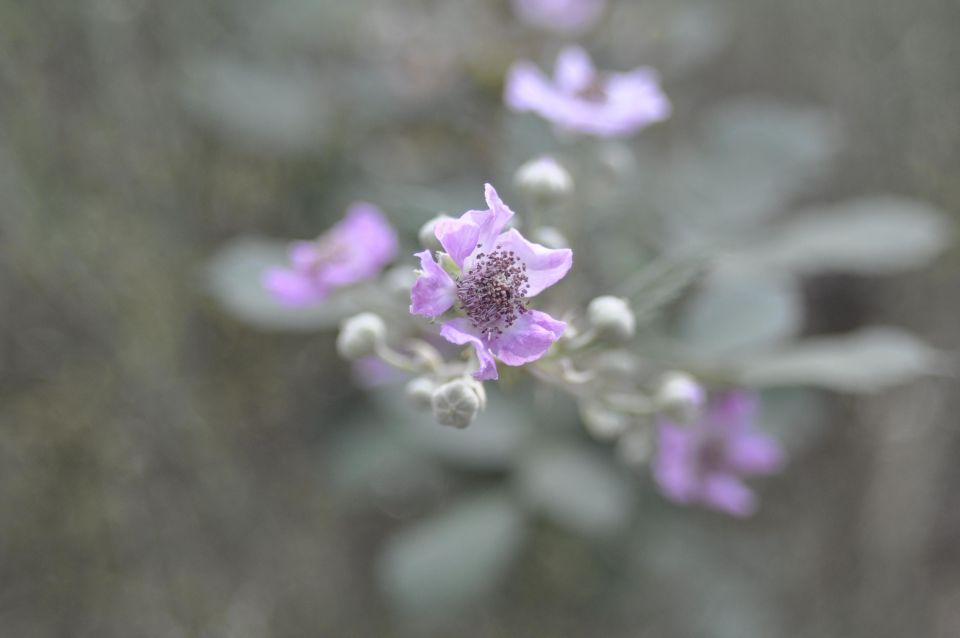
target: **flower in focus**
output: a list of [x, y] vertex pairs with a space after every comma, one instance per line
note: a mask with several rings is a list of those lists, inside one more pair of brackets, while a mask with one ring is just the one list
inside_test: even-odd
[[730, 391], [712, 397], [701, 419], [692, 425], [680, 425], [668, 419], [661, 419], [658, 430], [659, 439], [654, 468], [654, 477], [664, 496], [682, 505], [696, 503], [737, 516], [750, 516], [758, 505], [754, 493], [742, 482], [741, 477], [772, 474], [781, 470], [785, 462], [784, 452], [775, 440], [755, 428], [756, 395], [745, 391]]
[[595, 24], [601, 16], [605, 7], [606, 0], [513, 0], [513, 8], [518, 17], [529, 25], [562, 34], [576, 34], [585, 31]]
[[303, 305], [318, 301], [327, 296], [332, 290], [368, 279], [376, 275], [395, 255], [397, 248], [397, 235], [376, 206], [366, 203], [352, 204], [343, 219], [314, 241], [296, 241], [290, 244], [288, 251], [290, 266], [285, 268], [271, 268], [263, 276], [263, 285], [277, 300], [290, 305]]
[[614, 137], [630, 135], [653, 123], [667, 119], [671, 111], [670, 102], [660, 89], [658, 72], [645, 66], [626, 73], [601, 73], [596, 70], [586, 52], [578, 47], [568, 47], [561, 51], [557, 59], [553, 81], [529, 61], [518, 61], [510, 70], [506, 79], [504, 99], [507, 106], [516, 111], [535, 113], [564, 129], [602, 137]]
[[436, 261], [428, 249], [416, 254], [420, 261], [419, 275], [411, 290], [411, 313], [431, 318], [438, 317], [457, 305], [464, 315], [444, 321], [440, 334], [453, 344], [473, 346], [479, 361], [479, 369], [473, 374], [478, 380], [498, 379], [495, 357], [507, 365], [517, 366], [539, 359], [564, 332], [566, 324], [553, 318], [549, 314], [528, 308], [527, 301], [564, 277], [572, 265], [572, 252], [568, 249], [550, 249], [528, 241], [515, 229], [502, 232], [514, 214], [501, 200], [493, 187], [487, 184], [485, 194], [488, 211], [470, 210], [457, 219], [440, 220], [435, 227], [436, 237], [458, 271], [452, 276]]

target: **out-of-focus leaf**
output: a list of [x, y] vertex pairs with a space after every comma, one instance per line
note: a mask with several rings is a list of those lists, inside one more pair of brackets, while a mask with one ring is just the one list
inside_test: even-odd
[[453, 612], [466, 603], [490, 593], [498, 584], [516, 556], [526, 535], [527, 527], [523, 514], [506, 494], [489, 493], [460, 502], [435, 516], [402, 531], [389, 540], [378, 561], [378, 580], [383, 592], [397, 611], [412, 617]]
[[924, 203], [892, 196], [862, 198], [807, 211], [780, 227], [773, 236], [743, 252], [742, 259], [755, 268], [773, 268], [805, 274], [826, 271], [840, 271], [869, 274], [886, 274], [924, 266], [951, 243], [950, 224], [941, 212]]
[[720, 357], [738, 354], [780, 341], [796, 334], [801, 324], [801, 303], [795, 286], [791, 281], [756, 276], [713, 276], [699, 295], [693, 298], [685, 309], [680, 322], [680, 336], [695, 354], [711, 357]]
[[588, 449], [571, 446], [548, 446], [537, 449], [521, 460], [516, 480], [521, 499], [533, 510], [543, 514], [559, 525], [579, 534], [591, 537], [604, 538], [623, 530], [629, 522], [633, 509], [634, 495], [630, 481], [616, 469], [613, 463]]
[[204, 122], [226, 138], [258, 152], [300, 152], [314, 150], [328, 126], [330, 111], [314, 73], [298, 68], [258, 68], [227, 59], [213, 59], [192, 62], [181, 92], [185, 105]]
[[744, 384], [758, 387], [773, 386], [807, 385], [848, 392], [871, 393], [909, 381], [921, 375], [942, 372], [944, 368], [942, 355], [914, 336], [893, 328], [874, 327], [861, 330], [849, 335], [808, 339], [791, 347], [771, 352], [739, 362], [739, 378]]
[[797, 456], [813, 446], [829, 424], [826, 397], [822, 392], [807, 388], [777, 388], [765, 390], [762, 394], [761, 413], [757, 421], [760, 427], [774, 436], [786, 449], [789, 456]]
[[333, 295], [320, 304], [304, 307], [290, 307], [277, 302], [264, 289], [261, 282], [263, 274], [269, 267], [286, 264], [286, 243], [272, 240], [251, 237], [238, 239], [221, 248], [207, 264], [206, 281], [208, 289], [227, 311], [237, 318], [265, 330], [292, 331], [300, 332], [334, 328], [344, 318], [357, 310], [343, 295]]
[[650, 319], [666, 306], [678, 298], [706, 271], [707, 260], [703, 255], [667, 257], [641, 269], [629, 280], [625, 283], [620, 292], [623, 296], [630, 298], [633, 311], [640, 322]]

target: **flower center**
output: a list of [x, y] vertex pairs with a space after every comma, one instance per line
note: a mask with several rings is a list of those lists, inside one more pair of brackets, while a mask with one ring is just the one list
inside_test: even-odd
[[717, 436], [707, 436], [700, 444], [698, 451], [698, 461], [697, 465], [704, 474], [708, 474], [722, 471], [726, 463], [727, 453], [727, 444], [723, 439]]
[[489, 340], [500, 335], [516, 321], [519, 316], [527, 312], [525, 301], [528, 289], [527, 267], [513, 251], [508, 251], [497, 245], [495, 249], [488, 253], [479, 252], [474, 259], [474, 265], [457, 279], [457, 296], [465, 313], [475, 327]]
[[576, 96], [590, 102], [601, 103], [606, 101], [608, 97], [606, 84], [601, 76], [597, 75], [591, 81], [576, 92]]

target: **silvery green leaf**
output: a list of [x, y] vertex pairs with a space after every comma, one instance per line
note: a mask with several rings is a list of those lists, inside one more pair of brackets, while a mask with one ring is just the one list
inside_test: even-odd
[[796, 334], [800, 327], [802, 306], [796, 286], [792, 281], [755, 275], [727, 276], [713, 275], [700, 294], [693, 297], [680, 318], [680, 336], [693, 353], [710, 358], [728, 357], [779, 342]]
[[546, 516], [558, 525], [588, 537], [604, 538], [623, 530], [629, 522], [633, 510], [634, 494], [630, 480], [620, 471], [610, 458], [605, 458], [587, 448], [570, 445], [554, 445], [537, 448], [522, 459], [517, 471], [516, 482], [520, 496], [530, 509]]
[[630, 299], [632, 308], [639, 322], [648, 320], [669, 304], [677, 299], [699, 278], [707, 271], [707, 258], [702, 255], [684, 255], [664, 258], [641, 268], [625, 283], [618, 293]]
[[316, 149], [330, 119], [330, 110], [323, 96], [315, 74], [304, 68], [260, 68], [224, 58], [194, 61], [188, 68], [182, 91], [183, 102], [193, 114], [228, 140], [258, 152], [301, 152]]
[[829, 423], [829, 412], [824, 393], [808, 388], [776, 388], [765, 390], [762, 394], [761, 411], [757, 424], [785, 447], [789, 457], [798, 456], [814, 445], [821, 434], [825, 432]]
[[944, 356], [913, 335], [893, 328], [872, 327], [847, 335], [812, 338], [788, 347], [739, 361], [739, 379], [744, 384], [758, 387], [805, 385], [849, 392], [869, 393], [907, 382], [922, 375], [945, 372]]
[[773, 235], [738, 256], [756, 268], [774, 268], [803, 274], [828, 271], [837, 271], [870, 274], [884, 274], [922, 267], [951, 244], [950, 224], [941, 212], [924, 203], [894, 196], [878, 196], [861, 198], [804, 211], [774, 231]]
[[522, 513], [506, 494], [491, 492], [460, 501], [434, 516], [401, 531], [388, 541], [378, 560], [377, 571], [379, 585], [388, 600], [398, 612], [413, 617], [454, 612], [465, 604], [491, 593], [502, 579], [520, 550], [527, 531], [526, 521]]
[[275, 301], [263, 287], [261, 282], [264, 272], [270, 267], [285, 264], [287, 260], [285, 242], [248, 237], [235, 240], [220, 249], [209, 261], [206, 271], [206, 282], [208, 290], [227, 311], [235, 317], [264, 330], [292, 331], [296, 332], [335, 328], [341, 320], [356, 310], [345, 294], [336, 294], [326, 299], [320, 304], [303, 307], [290, 307]]

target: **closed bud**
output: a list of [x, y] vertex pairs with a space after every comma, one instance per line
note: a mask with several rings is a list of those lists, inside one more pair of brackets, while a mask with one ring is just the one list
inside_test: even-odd
[[601, 296], [592, 300], [588, 306], [587, 317], [591, 327], [597, 330], [600, 336], [614, 341], [627, 341], [634, 336], [636, 329], [636, 321], [634, 313], [624, 299], [612, 296]]
[[698, 417], [706, 399], [706, 393], [703, 387], [691, 376], [683, 372], [675, 371], [664, 375], [658, 388], [655, 399], [658, 409], [669, 417], [681, 423], [690, 423]]
[[628, 415], [609, 408], [597, 402], [584, 401], [580, 405], [580, 414], [587, 431], [596, 439], [602, 441], [611, 441], [616, 439], [626, 432], [632, 423], [632, 418]]
[[418, 410], [425, 411], [430, 410], [432, 406], [432, 400], [433, 394], [436, 388], [436, 383], [429, 377], [422, 376], [413, 379], [408, 382], [405, 387], [405, 394], [411, 401]]
[[462, 429], [472, 423], [485, 406], [486, 398], [482, 384], [470, 378], [460, 378], [446, 383], [436, 388], [432, 395], [431, 402], [433, 414], [439, 424]]
[[382, 319], [376, 314], [365, 312], [346, 319], [341, 325], [340, 333], [337, 338], [336, 345], [339, 355], [348, 360], [354, 360], [374, 354], [378, 346], [385, 341], [386, 333], [386, 328]]
[[432, 251], [437, 251], [442, 250], [441, 245], [435, 234], [435, 226], [437, 222], [445, 219], [449, 219], [449, 215], [440, 214], [423, 224], [418, 232], [418, 240], [422, 247]]
[[570, 195], [573, 190], [573, 180], [569, 172], [552, 157], [542, 157], [526, 163], [519, 168], [515, 176], [515, 183], [520, 190], [538, 202], [546, 204], [552, 204], [561, 201]]

